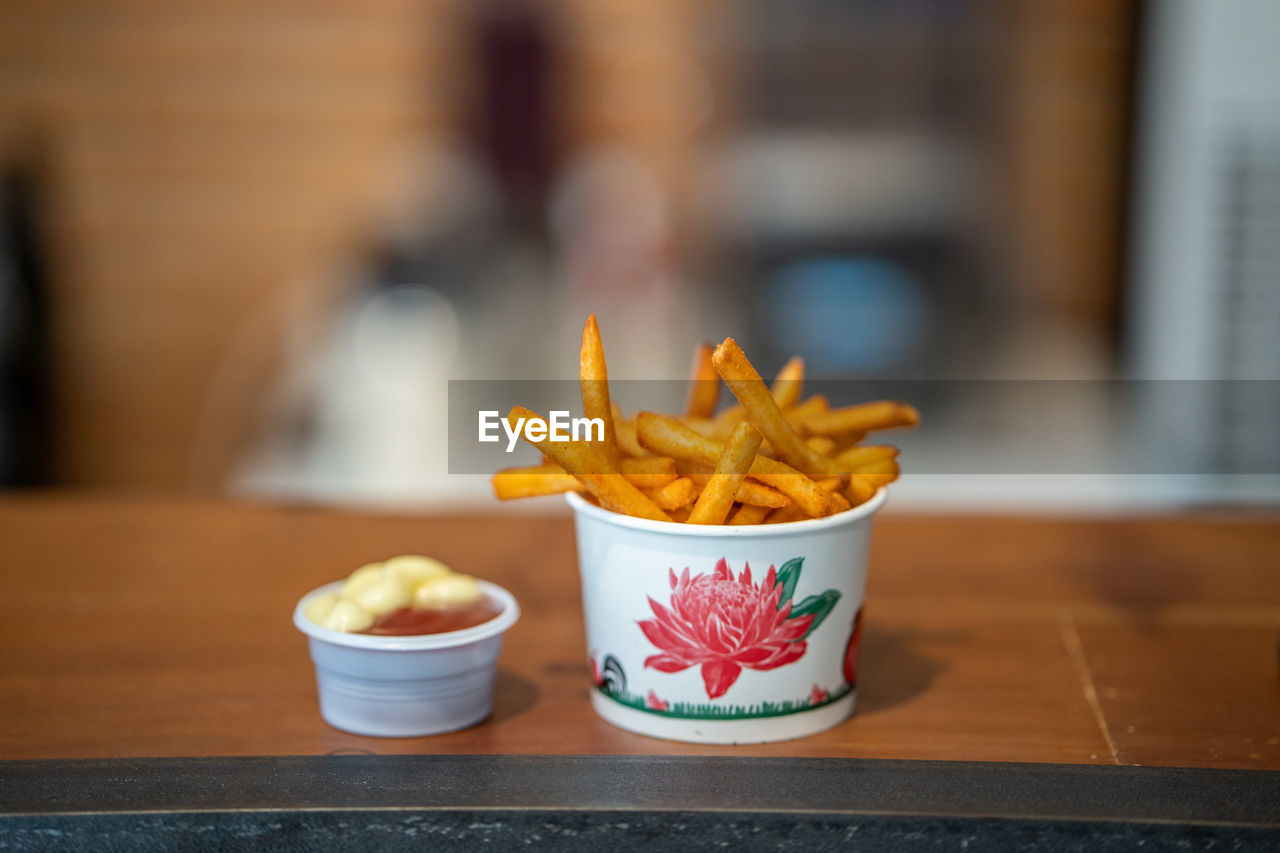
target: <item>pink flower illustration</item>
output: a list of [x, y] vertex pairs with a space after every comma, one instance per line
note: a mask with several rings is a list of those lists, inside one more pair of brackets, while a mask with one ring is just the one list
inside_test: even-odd
[[818, 705], [828, 700], [829, 692], [815, 683], [811, 692], [810, 701], [812, 705]]
[[655, 691], [650, 689], [646, 698], [646, 707], [655, 710], [664, 711], [669, 709], [669, 702], [658, 697]]
[[806, 652], [805, 636], [814, 618], [811, 614], [791, 618], [792, 601], [780, 602], [782, 588], [773, 565], [760, 585], [753, 585], [749, 564], [736, 580], [722, 557], [711, 574], [702, 573], [691, 578], [687, 567], [679, 577], [669, 569], [669, 581], [672, 591], [668, 608], [649, 598], [655, 618], [638, 621], [640, 629], [661, 653], [647, 657], [643, 665], [668, 673], [678, 672], [696, 664], [700, 665], [707, 695], [711, 700], [723, 695], [736, 681], [743, 667], [759, 670], [773, 669], [800, 659]]

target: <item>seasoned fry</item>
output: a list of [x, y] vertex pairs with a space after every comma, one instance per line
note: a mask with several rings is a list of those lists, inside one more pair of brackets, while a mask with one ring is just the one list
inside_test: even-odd
[[615, 416], [615, 433], [620, 451], [630, 457], [641, 458], [652, 456], [652, 454], [641, 446], [636, 437], [636, 428], [634, 420], [625, 420]]
[[691, 505], [698, 497], [698, 488], [690, 478], [679, 478], [660, 488], [644, 490], [645, 494], [658, 506], [664, 510], [674, 510]]
[[892, 482], [899, 477], [899, 466], [895, 459], [882, 459], [864, 465], [858, 470], [857, 475], [877, 488]]
[[[733, 424], [716, 420], [684, 417], [679, 420], [700, 434], [720, 442], [727, 441], [737, 426], [745, 421], [739, 421]], [[758, 452], [764, 455], [774, 456], [771, 446], [763, 439]]]
[[812, 434], [831, 435], [858, 431], [862, 432], [917, 425], [919, 421], [918, 411], [910, 405], [895, 401], [879, 401], [833, 410], [825, 414], [808, 418], [803, 425]]
[[[748, 476], [741, 484], [734, 499], [739, 503], [769, 508], [785, 506], [791, 503], [791, 499], [781, 492]], [[705, 488], [714, 470], [714, 466], [686, 459], [676, 459], [677, 472], [682, 476], [687, 476], [700, 488]]]
[[811, 397], [794, 406], [783, 410], [783, 415], [786, 420], [801, 437], [810, 435], [806, 423], [810, 418], [830, 412], [830, 407], [825, 397], [819, 394]]
[[604, 426], [601, 453], [608, 471], [617, 471], [620, 456], [609, 392], [605, 355], [595, 314], [590, 314], [584, 326], [580, 356], [580, 381], [584, 413], [587, 418], [603, 420]]
[[582, 491], [586, 489], [578, 479], [568, 474], [559, 466], [554, 464], [504, 469], [495, 473], [490, 480], [496, 497], [500, 500], [507, 500], [556, 494], [571, 491]]
[[726, 519], [739, 489], [754, 461], [762, 439], [760, 431], [748, 423], [742, 423], [736, 429], [726, 444], [708, 484], [704, 487], [688, 519], [689, 523], [700, 524], [722, 524]]
[[844, 477], [834, 476], [820, 479], [816, 481], [822, 488], [830, 492], [835, 492], [841, 490], [845, 484]]
[[732, 338], [726, 338], [714, 353], [713, 359], [716, 369], [747, 412], [748, 418], [768, 439], [775, 454], [788, 464], [806, 474], [817, 475], [837, 473], [833, 463], [808, 447], [786, 420], [776, 402], [741, 349]]
[[[545, 438], [537, 441], [530, 439], [527, 432], [522, 431], [522, 437], [579, 480], [591, 494], [595, 495], [601, 505], [614, 511], [642, 518], [669, 521], [669, 517], [649, 498], [620, 474], [602, 473], [604, 462], [591, 443], [583, 441], [556, 442]], [[546, 419], [523, 407], [515, 406], [507, 418], [513, 425], [519, 419], [539, 421], [545, 426]]]
[[858, 506], [873, 496], [877, 487], [869, 478], [862, 475], [855, 474], [850, 477], [850, 481], [845, 493], [852, 506]]
[[622, 474], [628, 481], [641, 488], [659, 488], [677, 479], [675, 460], [668, 457], [650, 457], [641, 458], [624, 458], [620, 460], [620, 469]]
[[[648, 412], [640, 412], [636, 418], [638, 439], [642, 445], [659, 454], [688, 459], [715, 465], [724, 447], [718, 442], [700, 435], [675, 419]], [[819, 517], [828, 514], [847, 501], [825, 492], [809, 477], [782, 462], [757, 454], [749, 471], [750, 475], [787, 495], [809, 515]]]
[[830, 456], [835, 449], [836, 445], [835, 440], [828, 436], [814, 436], [805, 440], [805, 443], [813, 450], [823, 456]]
[[767, 507], [757, 506], [746, 504], [738, 504], [736, 508], [731, 514], [727, 523], [731, 525], [752, 525], [762, 523], [771, 510]]
[[[851, 472], [856, 472], [864, 465], [886, 459], [895, 459], [899, 453], [898, 448], [891, 445], [858, 445], [846, 449], [838, 453], [834, 458], [837, 463]], [[812, 441], [819, 437], [815, 437]]]
[[726, 409], [715, 417], [718, 440], [725, 440], [736, 426], [746, 419], [746, 413], [741, 405], [735, 405]]
[[725, 430], [727, 425], [715, 419], [685, 416], [679, 419], [685, 425], [702, 435], [720, 441], [727, 440], [728, 435], [732, 434], [733, 428], [736, 428], [736, 424], [729, 428], [727, 434]]
[[788, 506], [772, 510], [767, 517], [765, 522], [770, 524], [804, 520], [810, 518], [796, 503]]
[[[556, 494], [568, 491], [582, 492], [586, 489], [579, 480], [554, 462], [532, 466], [503, 469], [494, 474], [491, 481], [496, 496], [501, 500]], [[659, 488], [677, 478], [674, 459], [659, 457], [650, 457], [643, 459], [621, 459], [622, 476], [639, 488]]]
[[[823, 395], [815, 395], [802, 403], [798, 403], [803, 387], [803, 360], [797, 357], [788, 361], [779, 372], [770, 388], [770, 393], [781, 408], [786, 409], [786, 417], [791, 420], [793, 411], [799, 420], [821, 412], [829, 411], [829, 406]], [[737, 424], [747, 419], [747, 413], [743, 406], [739, 404], [728, 408], [715, 418], [717, 428], [712, 437], [725, 441]]]
[[785, 409], [784, 414], [792, 424], [801, 424], [808, 419], [818, 415], [828, 413], [830, 409], [829, 402], [823, 394], [815, 394], [796, 404]]
[[710, 419], [714, 414], [719, 396], [720, 381], [711, 360], [713, 349], [710, 344], [703, 342], [695, 348], [686, 413], [687, 417]]
[[799, 357], [793, 357], [781, 368], [770, 387], [770, 392], [780, 409], [785, 409], [795, 405], [800, 399], [803, 390], [804, 372], [804, 360]]

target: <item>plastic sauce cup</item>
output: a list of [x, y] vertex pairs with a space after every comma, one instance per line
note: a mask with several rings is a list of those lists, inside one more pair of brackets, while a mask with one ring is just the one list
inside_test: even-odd
[[489, 621], [459, 631], [411, 636], [382, 636], [336, 631], [313, 623], [304, 615], [308, 604], [318, 596], [339, 591], [344, 581], [334, 582], [306, 594], [296, 606], [293, 617], [294, 625], [308, 637], [311, 657], [314, 661], [321, 714], [330, 726], [355, 734], [388, 737], [408, 737], [436, 734], [468, 727], [485, 719], [491, 713], [498, 657], [504, 633], [519, 619], [520, 610], [513, 596], [501, 586], [478, 580], [481, 591], [502, 606], [501, 612]]
[[639, 519], [602, 509], [571, 492], [565, 496], [574, 512], [594, 710], [605, 720], [624, 729], [660, 738], [707, 743], [753, 743], [797, 738], [833, 727], [851, 716], [855, 702], [861, 617], [873, 516], [888, 499], [883, 488], [861, 506], [828, 517], [774, 525], [695, 525]]

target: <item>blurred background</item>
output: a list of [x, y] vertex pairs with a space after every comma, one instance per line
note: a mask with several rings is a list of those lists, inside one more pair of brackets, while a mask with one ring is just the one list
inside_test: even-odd
[[[682, 378], [695, 341], [734, 335], [766, 374], [798, 352], [814, 377], [918, 381], [924, 418], [894, 497], [896, 507], [1125, 509], [1130, 507], [1280, 503], [1280, 252], [1280, 5], [1267, 0], [736, 0], [359, 0], [151, 3], [129, 0], [3, 0], [0, 40], [0, 487], [84, 487], [132, 493], [221, 494], [403, 507], [493, 506], [483, 476], [448, 473], [446, 412], [449, 379], [574, 378], [581, 323], [592, 310], [600, 317], [613, 377]], [[1175, 465], [955, 474], [947, 459], [1018, 442], [1071, 443], [1110, 458], [1155, 445]], [[1029, 405], [1025, 383], [1074, 383], [1071, 406]]]

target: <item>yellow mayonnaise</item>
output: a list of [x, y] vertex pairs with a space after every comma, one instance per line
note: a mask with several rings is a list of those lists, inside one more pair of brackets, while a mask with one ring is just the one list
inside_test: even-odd
[[481, 591], [474, 577], [454, 572], [440, 561], [425, 556], [401, 555], [380, 563], [368, 564], [357, 569], [347, 578], [339, 592], [323, 595], [312, 601], [304, 611], [306, 618], [319, 625], [339, 631], [356, 632], [367, 630], [378, 617], [404, 607], [419, 609], [444, 609], [472, 604], [482, 599]]

